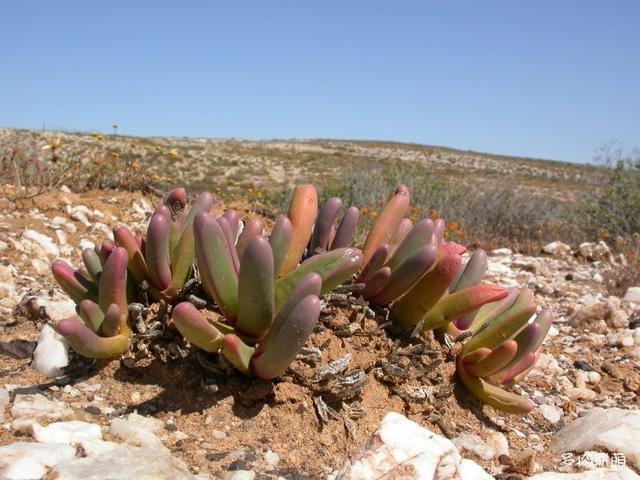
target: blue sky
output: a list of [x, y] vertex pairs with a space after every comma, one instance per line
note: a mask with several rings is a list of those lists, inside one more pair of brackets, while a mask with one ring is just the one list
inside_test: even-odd
[[580, 162], [589, 161], [597, 147], [615, 138], [629, 148], [640, 146], [640, 8], [639, 1], [416, 1], [237, 1], [219, 2], [109, 1], [4, 1], [0, 10], [0, 126], [108, 131], [115, 121], [123, 134], [263, 138], [341, 138], [398, 140], [497, 153]]

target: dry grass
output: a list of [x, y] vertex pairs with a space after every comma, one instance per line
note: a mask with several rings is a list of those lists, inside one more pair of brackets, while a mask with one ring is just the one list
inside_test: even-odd
[[[61, 141], [56, 153], [61, 162], [75, 165], [70, 175], [48, 176], [74, 189], [115, 187], [128, 190], [183, 185], [193, 191], [212, 190], [226, 201], [242, 199], [251, 202], [258, 211], [277, 213], [286, 210], [291, 190], [296, 184], [315, 183], [323, 199], [336, 195], [343, 198], [345, 205], [357, 205], [369, 220], [399, 182], [411, 185], [414, 206], [412, 216], [441, 216], [449, 222], [450, 238], [491, 247], [507, 244], [520, 251], [536, 250], [545, 242], [558, 239], [571, 243], [593, 239], [592, 226], [586, 224], [584, 212], [585, 192], [598, 191], [606, 182], [607, 170], [597, 167], [493, 155], [429, 146], [383, 142], [318, 140], [298, 141], [263, 141], [130, 137], [93, 133], [41, 132], [18, 130], [0, 130], [0, 154], [5, 160], [16, 153], [27, 162], [52, 167], [51, 150], [41, 150], [56, 137]], [[20, 184], [9, 168], [4, 168], [0, 178], [5, 183]], [[44, 177], [33, 177], [33, 184], [51, 185]]]

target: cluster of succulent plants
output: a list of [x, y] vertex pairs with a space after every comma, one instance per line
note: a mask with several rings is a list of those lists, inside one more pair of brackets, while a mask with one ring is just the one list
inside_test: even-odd
[[535, 407], [530, 400], [505, 390], [501, 386], [511, 386], [524, 378], [537, 361], [541, 345], [553, 321], [553, 315], [548, 309], [542, 309], [538, 314], [531, 290], [512, 288], [503, 300], [482, 306], [466, 330], [474, 334], [464, 345], [457, 359], [457, 368], [458, 376], [467, 388], [479, 399], [497, 409], [511, 413], [525, 414]]
[[[473, 337], [465, 343], [457, 361], [459, 378], [475, 396], [499, 410], [515, 413], [526, 413], [534, 407], [528, 399], [504, 390], [501, 385], [510, 386], [524, 378], [537, 359], [539, 349], [553, 320], [550, 310], [543, 310], [537, 315], [532, 293], [528, 290], [520, 291], [482, 282], [487, 269], [487, 254], [482, 250], [477, 250], [463, 263], [464, 246], [445, 241], [445, 222], [441, 219], [422, 219], [415, 223], [405, 217], [410, 207], [410, 191], [405, 185], [400, 185], [377, 217], [365, 240], [363, 248], [363, 269], [354, 281], [365, 286], [359, 293], [371, 304], [390, 307], [393, 321], [405, 331], [422, 330], [439, 330], [455, 336], [465, 333]], [[322, 207], [314, 228], [314, 235], [319, 228], [323, 232], [331, 231], [341, 204], [338, 199], [330, 199]], [[307, 250], [307, 255], [316, 248], [330, 248], [330, 243], [311, 243]], [[355, 221], [351, 228], [355, 231], [357, 216], [350, 214]]]
[[[441, 219], [412, 221], [405, 217], [410, 207], [410, 190], [401, 184], [375, 220], [360, 251], [352, 246], [359, 219], [359, 209], [349, 206], [338, 223], [343, 201], [332, 197], [320, 207], [314, 185], [303, 185], [294, 192], [288, 213], [278, 217], [268, 237], [262, 219], [252, 218], [243, 223], [237, 212], [230, 210], [219, 216], [209, 213], [215, 201], [210, 193], [199, 194], [188, 212], [186, 190], [173, 189], [151, 216], [145, 238], [122, 226], [113, 231], [114, 242], [107, 240], [98, 248], [83, 251], [84, 268], [76, 270], [60, 259], [52, 267], [56, 280], [77, 304], [78, 317], [58, 322], [57, 329], [80, 355], [95, 358], [114, 358], [128, 351], [133, 334], [128, 310], [132, 302], [151, 300], [167, 304], [175, 327], [191, 344], [207, 352], [219, 353], [239, 370], [265, 380], [277, 377], [288, 368], [317, 324], [321, 309], [320, 296], [350, 281], [354, 291], [375, 306], [390, 308], [392, 320], [405, 331], [439, 330], [456, 336], [466, 332], [469, 337], [457, 359], [458, 376], [471, 392], [480, 399], [500, 410], [523, 413], [532, 409], [531, 401], [502, 389], [520, 380], [536, 362], [538, 351], [553, 319], [547, 309], [537, 314], [531, 293], [482, 282], [488, 266], [485, 252], [477, 249], [464, 264], [465, 247], [445, 240], [445, 224]], [[196, 279], [217, 311], [187, 300], [183, 290], [190, 279]]]
[[294, 239], [294, 229], [287, 216], [279, 218], [269, 239], [262, 237], [262, 228], [250, 228], [249, 224], [239, 233], [239, 221], [234, 215], [216, 217], [200, 213], [195, 219], [196, 258], [203, 289], [210, 298], [214, 300], [222, 313], [223, 320], [209, 320], [189, 302], [182, 302], [173, 309], [172, 318], [177, 328], [191, 343], [208, 352], [219, 352], [243, 373], [251, 373], [262, 379], [271, 379], [284, 372], [304, 345], [316, 324], [320, 313], [320, 295], [350, 278], [358, 268], [360, 253], [355, 249], [340, 249], [307, 260], [294, 269], [280, 275]]
[[123, 354], [129, 349], [132, 333], [129, 312], [130, 304], [148, 295], [152, 300], [166, 300], [175, 297], [192, 273], [194, 254], [193, 221], [197, 213], [210, 211], [215, 199], [210, 193], [203, 193], [196, 198], [190, 212], [186, 212], [186, 191], [180, 187], [168, 193], [163, 202], [154, 212], [150, 220], [146, 237], [135, 235], [126, 227], [120, 226], [113, 231], [114, 241], [106, 240], [94, 249], [87, 248], [82, 253], [84, 268], [76, 270], [63, 260], [57, 259], [52, 266], [53, 275], [62, 288], [77, 304], [76, 311], [80, 317], [63, 320], [57, 324], [57, 330], [69, 340], [74, 350], [84, 356], [92, 358], [112, 358]]

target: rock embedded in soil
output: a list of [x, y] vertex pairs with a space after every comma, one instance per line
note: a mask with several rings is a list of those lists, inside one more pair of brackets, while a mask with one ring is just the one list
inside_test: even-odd
[[62, 369], [68, 365], [69, 361], [68, 351], [69, 347], [69, 342], [56, 332], [50, 325], [46, 324], [42, 330], [36, 347], [33, 353], [34, 357], [31, 366], [46, 378], [54, 378], [62, 375]]
[[335, 480], [366, 480], [374, 478], [400, 478], [408, 480], [455, 480], [490, 480], [494, 478], [472, 461], [462, 459], [455, 445], [448, 439], [432, 432], [409, 420], [401, 414], [390, 412], [383, 419], [379, 427], [359, 451], [353, 455], [336, 475]]
[[552, 424], [555, 424], [559, 422], [563, 415], [563, 411], [561, 408], [548, 404], [544, 404], [537, 407], [537, 412], [549, 422]]
[[558, 241], [554, 241], [546, 245], [542, 248], [542, 252], [550, 255], [557, 256], [562, 256], [571, 253], [571, 247], [563, 242]]
[[63, 402], [56, 400], [50, 400], [41, 394], [24, 394], [18, 393], [15, 398], [11, 410], [11, 414], [14, 419], [29, 419], [46, 418], [52, 420], [62, 420], [73, 416], [73, 411]]
[[640, 411], [615, 408], [607, 409], [595, 408], [586, 415], [577, 419], [554, 436], [551, 441], [551, 447], [556, 453], [575, 452], [582, 452], [595, 449], [598, 447], [603, 448], [614, 454], [619, 453], [623, 454], [628, 462], [640, 469], [640, 417]]
[[640, 286], [634, 286], [636, 287], [631, 287], [627, 290], [623, 299], [628, 302], [636, 303], [640, 303]]

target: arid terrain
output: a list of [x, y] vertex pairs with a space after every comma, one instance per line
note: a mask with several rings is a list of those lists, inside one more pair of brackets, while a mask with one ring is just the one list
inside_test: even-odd
[[[89, 361], [74, 354], [61, 376], [49, 380], [29, 366], [42, 327], [73, 314], [73, 303], [61, 292], [50, 272], [50, 263], [59, 256], [79, 266], [81, 249], [99, 242], [121, 223], [142, 234], [160, 193], [170, 185], [183, 185], [195, 192], [206, 189], [219, 193], [218, 211], [234, 207], [245, 219], [260, 214], [269, 226], [284, 201], [277, 197], [297, 184], [315, 182], [329, 191], [352, 167], [402, 161], [433, 173], [439, 180], [466, 189], [490, 189], [495, 182], [512, 182], [526, 198], [535, 196], [569, 204], [586, 190], [600, 188], [603, 176], [597, 167], [505, 157], [434, 147], [376, 142], [330, 141], [264, 141], [153, 138], [0, 130], [0, 147], [8, 166], [11, 150], [47, 156], [52, 152], [41, 149], [59, 137], [65, 162], [75, 158], [85, 165], [114, 151], [126, 159], [126, 165], [151, 177], [152, 188], [134, 192], [80, 185], [70, 176], [62, 176], [43, 192], [32, 196], [13, 183], [0, 187], [0, 425], [0, 447], [38, 437], [34, 419], [43, 427], [57, 420], [81, 420], [102, 426], [105, 439], [149, 447], [149, 441], [132, 440], [112, 428], [117, 418], [134, 413], [160, 421], [153, 434], [168, 455], [185, 463], [172, 478], [261, 478], [311, 479], [332, 477], [366, 441], [389, 411], [399, 412], [429, 430], [452, 440], [463, 457], [474, 461], [496, 478], [516, 480], [547, 471], [581, 472], [612, 464], [621, 452], [598, 445], [587, 449], [601, 452], [608, 460], [570, 464], [567, 453], [578, 459], [583, 452], [558, 447], [551, 438], [575, 420], [598, 409], [640, 412], [640, 298], [613, 296], [609, 280], [625, 267], [627, 260], [603, 241], [554, 243], [525, 256], [514, 248], [493, 248], [489, 253], [488, 280], [506, 286], [530, 287], [538, 304], [551, 308], [556, 318], [537, 365], [515, 389], [533, 400], [537, 407], [530, 415], [519, 417], [500, 413], [474, 399], [456, 379], [454, 358], [461, 344], [449, 344], [429, 333], [412, 337], [395, 329], [385, 308], [371, 308], [361, 299], [341, 291], [326, 295], [320, 321], [308, 343], [308, 355], [299, 357], [285, 375], [269, 382], [247, 378], [185, 344], [171, 324], [161, 338], [150, 341], [138, 337], [133, 356], [113, 361]], [[19, 415], [19, 398], [35, 393], [60, 402], [64, 412], [56, 416]], [[640, 472], [640, 447], [631, 445], [626, 457], [625, 479]], [[629, 439], [639, 434], [640, 419], [629, 424]], [[340, 360], [344, 367], [328, 375], [326, 366]]]

